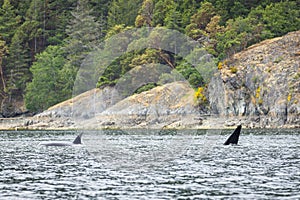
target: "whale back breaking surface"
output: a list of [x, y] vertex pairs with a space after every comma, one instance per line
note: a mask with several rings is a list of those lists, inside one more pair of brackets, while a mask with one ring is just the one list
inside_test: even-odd
[[225, 145], [234, 144], [238, 144], [238, 142], [242, 126], [240, 125], [238, 125], [236, 129], [234, 131], [226, 141], [224, 144]]
[[50, 142], [46, 143], [41, 143], [41, 145], [48, 146], [71, 146], [72, 144], [73, 143], [63, 142]]
[[58, 141], [48, 142], [40, 143], [41, 145], [48, 146], [70, 146], [75, 145], [82, 144], [81, 139], [82, 133], [78, 135], [73, 142], [62, 142]]

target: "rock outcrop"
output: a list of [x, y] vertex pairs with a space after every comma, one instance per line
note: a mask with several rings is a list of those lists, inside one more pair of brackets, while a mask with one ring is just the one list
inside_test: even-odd
[[254, 45], [224, 61], [218, 65], [219, 70], [212, 79], [206, 94], [210, 102], [208, 108], [201, 112], [195, 107], [194, 96], [195, 91], [185, 82], [176, 82], [157, 87], [151, 90], [125, 98], [113, 87], [107, 87], [103, 89], [93, 89], [69, 100], [56, 105], [44, 112], [30, 118], [16, 119], [14, 126], [11, 120], [1, 119], [1, 126], [12, 128], [48, 129], [63, 128], [81, 128], [90, 129], [113, 128], [151, 128], [155, 129], [172, 128], [221, 128], [234, 126], [239, 123], [243, 123], [245, 127], [268, 127], [272, 128], [287, 127], [300, 127], [300, 31], [296, 31], [279, 38], [270, 39]]
[[257, 127], [296, 127], [300, 126], [300, 31], [295, 31], [288, 34], [282, 37], [267, 40], [252, 46], [241, 52], [234, 55], [230, 58], [219, 64], [219, 71], [213, 79], [209, 87], [209, 96], [212, 112], [222, 117], [243, 117], [250, 121], [255, 122]]
[[83, 122], [82, 126], [89, 128], [101, 128], [105, 127], [124, 128], [153, 128], [157, 129], [168, 128], [183, 128], [196, 127], [201, 125], [200, 112], [194, 107], [194, 91], [187, 82], [176, 82], [160, 86], [159, 86], [149, 91], [144, 92], [140, 94], [136, 94], [129, 97], [118, 102], [114, 105], [101, 112], [97, 113], [95, 118]]
[[154, 129], [173, 128], [196, 128], [202, 124], [202, 119], [198, 110], [194, 105], [194, 91], [187, 82], [176, 82], [157, 87], [151, 90], [122, 99], [115, 88], [109, 87], [102, 89], [95, 89], [82, 94], [74, 98], [59, 104], [36, 116], [24, 123], [30, 128], [37, 128], [41, 127], [46, 128], [61, 128], [65, 127], [70, 128], [96, 129], [107, 128], [150, 128]]

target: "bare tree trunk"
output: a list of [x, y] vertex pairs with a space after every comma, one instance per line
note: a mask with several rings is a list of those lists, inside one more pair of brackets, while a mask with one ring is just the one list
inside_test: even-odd
[[3, 91], [6, 91], [6, 85], [4, 77], [3, 69], [2, 64], [2, 57], [0, 57], [0, 74], [3, 87]]
[[4, 77], [4, 73], [2, 65], [3, 61], [3, 56], [4, 58], [7, 52], [7, 45], [6, 47], [5, 41], [0, 40], [0, 75], [3, 87], [3, 91], [6, 92], [6, 86]]

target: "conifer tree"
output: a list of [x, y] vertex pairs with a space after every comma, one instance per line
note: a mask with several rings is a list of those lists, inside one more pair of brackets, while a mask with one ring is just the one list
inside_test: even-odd
[[154, 4], [153, 0], [144, 0], [140, 10], [139, 11], [139, 15], [136, 17], [135, 24], [138, 27], [140, 27], [144, 25], [149, 26], [147, 27], [153, 26], [152, 24], [153, 12], [154, 8]]
[[72, 16], [70, 10], [72, 8], [76, 6], [77, 0], [70, 0], [66, 1], [64, 0], [46, 1], [44, 0], [44, 14], [43, 18], [44, 34], [46, 45], [60, 45], [64, 42], [63, 41], [67, 36], [66, 32], [65, 31], [66, 27]]
[[10, 0], [4, 0], [2, 7], [0, 9], [0, 32], [3, 40], [7, 42], [5, 43], [8, 45], [10, 45], [12, 37], [13, 37], [15, 30], [20, 22], [21, 19], [18, 15], [17, 17], [16, 11], [12, 5], [11, 6]]
[[41, 111], [46, 109], [49, 107], [66, 99], [64, 95], [61, 88], [63, 84], [61, 84], [60, 79], [60, 71], [63, 66], [65, 62], [63, 55], [63, 51], [61, 47], [57, 46], [49, 46], [46, 50], [36, 56], [37, 60], [30, 69], [33, 75], [33, 78], [31, 82], [27, 84], [26, 90], [25, 101], [26, 106], [28, 110], [35, 111]]
[[16, 11], [12, 5], [11, 4], [10, 0], [4, 0], [4, 1], [1, 8], [0, 9], [0, 38], [1, 36], [0, 45], [0, 71], [2, 87], [1, 86], [2, 92], [3, 90], [2, 95], [7, 95], [8, 91], [7, 84], [7, 74], [9, 70], [8, 62], [7, 58], [9, 51], [9, 45], [11, 44], [12, 38], [18, 25], [20, 21], [20, 17], [17, 16]]
[[165, 26], [166, 21], [168, 21], [171, 19], [166, 20], [166, 16], [170, 15], [172, 14], [170, 12], [174, 11], [174, 7], [176, 7], [174, 1], [170, 0], [158, 0], [155, 4], [154, 10], [153, 13], [153, 25], [156, 26]]
[[9, 47], [9, 55], [7, 59], [8, 60], [7, 67], [6, 71], [8, 79], [8, 88], [10, 95], [18, 95], [23, 94], [24, 90], [25, 90], [26, 84], [31, 78], [31, 74], [29, 70], [30, 66], [32, 60], [30, 56], [30, 50], [29, 45], [26, 41], [27, 37], [28, 38], [26, 33], [20, 28], [15, 33], [12, 39], [11, 45]]
[[36, 53], [39, 53], [45, 49], [46, 42], [45, 21], [44, 14], [45, 10], [45, 6], [44, 1], [40, 0], [32, 0], [31, 4], [26, 13], [25, 20], [25, 21], [20, 28], [27, 34], [28, 38], [25, 39], [27, 39], [30, 50], [32, 62], [34, 61], [34, 57]]
[[113, 0], [110, 6], [109, 12], [108, 15], [108, 27], [110, 28], [115, 26], [116, 25], [124, 24], [126, 26], [134, 26], [137, 15], [143, 1], [144, 0]]
[[168, 6], [169, 12], [168, 10], [166, 17], [165, 15], [164, 23], [166, 27], [166, 28], [170, 29], [181, 30], [181, 19], [182, 17], [179, 11], [177, 6], [174, 1], [173, 3], [169, 4]]
[[71, 12], [73, 17], [67, 27], [66, 32], [68, 34], [68, 38], [65, 40], [66, 44], [64, 48], [67, 55], [67, 61], [62, 70], [62, 79], [66, 85], [63, 89], [65, 94], [70, 97], [72, 93], [73, 88], [76, 76], [78, 70], [81, 66], [84, 59], [91, 51], [97, 47], [101, 34], [100, 30], [100, 26], [98, 22], [96, 22], [95, 17], [91, 15], [92, 11], [88, 6], [87, 0], [79, 0], [77, 5], [75, 9]]

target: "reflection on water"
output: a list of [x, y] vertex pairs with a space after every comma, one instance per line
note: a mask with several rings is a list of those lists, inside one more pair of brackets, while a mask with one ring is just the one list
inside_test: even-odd
[[[48, 147], [37, 145], [43, 141], [57, 140], [62, 141], [73, 141], [77, 133], [70, 131], [38, 131], [0, 132], [0, 199], [46, 199], [69, 198], [90, 199], [94, 198], [101, 199], [172, 199], [181, 197], [183, 199], [194, 198], [219, 199], [226, 198], [257, 199], [261, 198], [266, 199], [300, 199], [300, 193], [300, 130], [243, 130], [238, 146], [223, 146], [222, 144], [230, 132], [223, 131], [222, 134], [204, 134], [200, 131], [195, 134], [175, 134], [171, 137], [164, 134], [122, 134], [106, 133], [102, 136], [110, 153], [101, 147], [102, 159], [96, 159], [86, 146]], [[165, 142], [169, 142], [170, 146], [182, 144], [184, 148], [173, 147], [178, 151], [172, 151], [172, 156], [165, 160], [153, 156], [153, 152], [157, 153], [156, 148], [163, 146]], [[126, 159], [130, 159], [127, 153], [132, 153], [133, 160], [128, 168], [120, 162], [116, 162], [113, 158], [120, 159], [124, 152]], [[134, 162], [139, 167], [131, 167]], [[148, 163], [153, 165], [144, 165], [140, 162]], [[148, 158], [156, 158], [149, 162]], [[173, 152], [178, 153], [176, 157]], [[186, 141], [191, 141], [188, 145]], [[165, 157], [166, 152], [162, 152]]]

